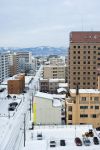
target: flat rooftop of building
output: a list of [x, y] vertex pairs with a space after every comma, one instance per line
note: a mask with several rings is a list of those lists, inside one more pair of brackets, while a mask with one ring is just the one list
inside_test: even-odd
[[63, 79], [56, 78], [58, 79], [49, 79], [49, 82], [65, 82], [65, 79], [61, 78]]
[[[54, 125], [50, 126], [38, 126], [33, 129], [35, 130], [27, 131], [26, 146], [22, 150], [52, 150], [50, 149], [57, 150], [75, 150], [98, 150], [100, 149], [100, 145], [94, 145], [92, 136], [91, 138], [90, 136], [89, 138], [91, 142], [90, 146], [85, 146], [84, 144], [81, 146], [76, 146], [75, 141], [75, 137], [79, 137], [82, 141], [82, 136], [84, 133], [90, 131], [88, 130], [93, 128], [92, 127], [91, 125], [69, 125], [61, 126]], [[60, 146], [60, 140], [63, 140], [61, 139], [65, 140], [66, 145], [64, 146]], [[55, 147], [50, 147], [50, 141], [55, 141], [56, 145]], [[38, 134], [41, 133], [42, 135], [42, 140], [38, 140], [37, 138], [37, 134]], [[97, 135], [96, 131], [94, 128], [93, 131], [96, 137]]]
[[59, 83], [59, 88], [67, 88], [68, 87], [68, 83]]
[[48, 99], [52, 99], [50, 100], [57, 99], [62, 99], [66, 97], [66, 94], [59, 95], [57, 94], [52, 94], [40, 92], [37, 91], [35, 95], [35, 97], [38, 97]]
[[[79, 89], [79, 93], [82, 94], [83, 92], [83, 94], [87, 93], [94, 94], [100, 94], [100, 90], [96, 89]], [[76, 89], [70, 89], [71, 94], [72, 93], [76, 93]]]

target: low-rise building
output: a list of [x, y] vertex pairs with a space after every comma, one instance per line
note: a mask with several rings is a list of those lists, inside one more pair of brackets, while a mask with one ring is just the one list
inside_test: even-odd
[[10, 80], [8, 80], [8, 94], [18, 94], [22, 93], [25, 87], [25, 75], [24, 74], [20, 74], [18, 75], [12, 76], [14, 77]]
[[70, 89], [70, 97], [66, 98], [66, 123], [69, 124], [74, 124], [72, 125], [79, 124], [91, 124], [95, 127], [100, 127], [100, 90], [96, 89], [80, 89], [78, 90], [74, 89]]
[[58, 87], [59, 89], [59, 83], [65, 83], [65, 79], [40, 79], [40, 91], [42, 92], [55, 94], [54, 93], [56, 94], [57, 92]]

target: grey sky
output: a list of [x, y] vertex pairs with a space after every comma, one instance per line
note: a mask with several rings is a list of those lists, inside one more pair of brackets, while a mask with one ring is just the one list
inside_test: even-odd
[[70, 31], [81, 30], [85, 31], [86, 30], [91, 30], [95, 31], [100, 30], [100, 0], [0, 0], [0, 47], [3, 46], [7, 47], [8, 46], [21, 47], [42, 46], [40, 45], [55, 46], [57, 47], [62, 46], [68, 46], [69, 35]]

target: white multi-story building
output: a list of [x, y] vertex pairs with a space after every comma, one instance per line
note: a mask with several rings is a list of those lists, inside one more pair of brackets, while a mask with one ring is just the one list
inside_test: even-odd
[[0, 53], [0, 83], [6, 78], [9, 76], [9, 53]]

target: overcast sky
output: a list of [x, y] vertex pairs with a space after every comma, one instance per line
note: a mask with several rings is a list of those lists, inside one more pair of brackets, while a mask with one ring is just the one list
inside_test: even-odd
[[82, 30], [85, 31], [85, 30], [100, 31], [100, 0], [0, 0], [0, 47], [2, 46], [7, 47], [11, 46], [12, 47], [25, 47], [44, 46], [42, 45], [49, 46], [53, 46], [57, 47], [62, 46], [67, 47], [68, 45], [69, 35], [70, 31]]

